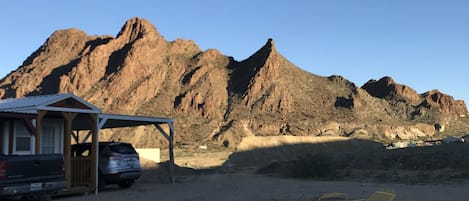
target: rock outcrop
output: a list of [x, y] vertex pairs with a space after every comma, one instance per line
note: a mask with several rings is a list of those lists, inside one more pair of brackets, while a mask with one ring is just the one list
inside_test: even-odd
[[460, 115], [460, 116], [468, 114], [467, 113], [467, 108], [465, 103], [461, 100], [456, 100], [451, 96], [442, 93], [437, 90], [432, 90], [421, 95], [423, 96], [424, 100], [420, 105], [427, 108], [431, 110], [436, 110], [439, 112]]
[[[382, 77], [379, 81], [371, 80], [366, 83], [362, 86], [369, 94], [375, 97], [384, 99], [399, 107], [394, 107], [394, 109], [406, 110], [403, 112], [410, 116], [414, 117], [422, 116], [423, 113], [433, 112], [446, 114], [443, 116], [460, 116], [468, 113], [465, 103], [461, 100], [456, 100], [451, 96], [442, 93], [437, 90], [433, 90], [419, 95], [415, 90], [405, 85], [398, 84], [391, 77]], [[426, 116], [439, 116], [434, 113]], [[398, 113], [403, 111], [397, 111]]]
[[398, 84], [390, 77], [385, 76], [378, 81], [374, 80], [370, 80], [361, 87], [364, 89], [372, 96], [389, 100], [401, 100], [403, 99], [413, 105], [418, 105], [422, 101], [422, 97], [413, 89], [405, 85]]

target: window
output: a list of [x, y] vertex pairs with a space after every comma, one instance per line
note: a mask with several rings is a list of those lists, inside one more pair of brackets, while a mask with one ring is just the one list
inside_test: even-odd
[[16, 151], [30, 151], [31, 149], [30, 137], [24, 137], [18, 136], [20, 137], [16, 137]]
[[15, 134], [14, 142], [13, 146], [14, 154], [20, 154], [18, 155], [27, 154], [32, 154], [33, 147], [32, 146], [32, 138], [31, 134], [28, 130], [24, 124], [25, 123], [21, 120], [17, 120], [14, 124]]

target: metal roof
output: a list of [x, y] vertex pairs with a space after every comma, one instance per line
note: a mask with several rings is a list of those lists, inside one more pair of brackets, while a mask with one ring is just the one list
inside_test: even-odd
[[[39, 110], [58, 111], [70, 112], [91, 113], [100, 113], [101, 111], [100, 109], [84, 100], [70, 93], [65, 93], [63, 94], [55, 94], [45, 95], [31, 96], [20, 98], [16, 98], [4, 99], [0, 100], [0, 111], [11, 112], [31, 113], [34, 114]], [[72, 98], [91, 109], [81, 109], [61, 107], [52, 107], [48, 105], [55, 103], [60, 101], [68, 99], [68, 98]]]
[[106, 122], [103, 126], [102, 128], [114, 128], [121, 127], [136, 126], [154, 124], [169, 123], [173, 123], [175, 119], [167, 118], [154, 117], [140, 116], [123, 115], [111, 114], [99, 114], [99, 117], [100, 121], [105, 120], [106, 120]]

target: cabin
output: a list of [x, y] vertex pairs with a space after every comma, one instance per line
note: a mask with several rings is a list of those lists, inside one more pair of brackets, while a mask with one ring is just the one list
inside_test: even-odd
[[[153, 125], [169, 142], [169, 176], [174, 179], [173, 175], [174, 159], [173, 149], [174, 141], [174, 119], [166, 118], [110, 114], [103, 113], [100, 109], [88, 102], [70, 93], [57, 94], [33, 96], [0, 100], [0, 152], [5, 155], [24, 155], [57, 153], [64, 154], [64, 171], [68, 184], [66, 191], [78, 190], [97, 193], [98, 153], [99, 132], [103, 129], [129, 127], [145, 125]], [[72, 156], [71, 151], [71, 144], [92, 142], [90, 157]]]

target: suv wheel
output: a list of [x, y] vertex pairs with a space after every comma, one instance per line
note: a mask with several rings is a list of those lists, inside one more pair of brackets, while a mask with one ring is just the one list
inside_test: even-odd
[[119, 187], [124, 188], [128, 188], [132, 186], [135, 180], [133, 179], [127, 179], [129, 180], [124, 180], [119, 182], [118, 185]]

